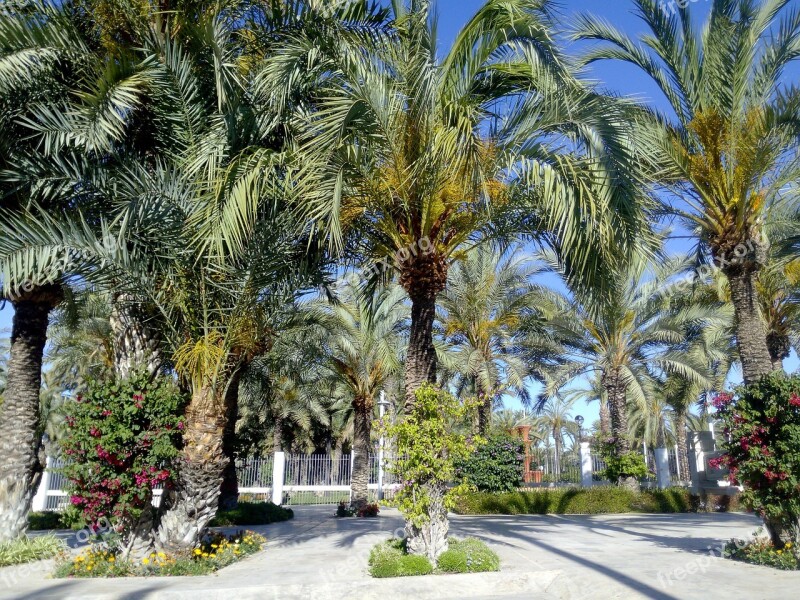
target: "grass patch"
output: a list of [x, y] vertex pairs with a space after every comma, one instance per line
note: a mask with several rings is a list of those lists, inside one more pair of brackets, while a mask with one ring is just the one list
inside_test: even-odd
[[376, 578], [396, 577], [426, 575], [433, 572], [433, 567], [428, 559], [424, 556], [410, 555], [405, 552], [404, 542], [402, 540], [392, 539], [374, 546], [371, 551], [368, 564], [370, 574]]
[[0, 544], [0, 567], [21, 564], [53, 557], [65, 550], [65, 546], [63, 542], [52, 535], [46, 535], [27, 538], [21, 538]]
[[62, 529], [69, 529], [69, 526], [63, 522], [60, 513], [53, 511], [44, 511], [40, 512], [30, 512], [28, 516], [28, 525], [30, 530], [36, 531]]
[[229, 511], [219, 511], [211, 522], [209, 526], [243, 526], [262, 525], [285, 521], [293, 518], [293, 511], [276, 505], [270, 502], [248, 502], [240, 501], [237, 508]]
[[212, 573], [262, 549], [266, 540], [262, 536], [249, 532], [240, 532], [230, 536], [215, 534], [206, 536], [197, 548], [190, 552], [177, 555], [170, 555], [163, 553], [154, 553], [138, 562], [121, 560], [117, 549], [111, 545], [102, 543], [94, 545], [74, 558], [63, 557], [58, 563], [53, 576], [57, 578], [75, 577], [82, 578], [122, 577], [135, 576], [194, 576]]
[[693, 496], [685, 488], [672, 488], [665, 490], [645, 490], [638, 492], [613, 486], [605, 486], [585, 489], [578, 488], [564, 489], [535, 489], [497, 494], [485, 493], [471, 493], [462, 497], [455, 509], [456, 513], [473, 515], [488, 514], [609, 514], [632, 513], [670, 513], [732, 511], [739, 508], [737, 498], [728, 496]]
[[498, 571], [500, 567], [500, 561], [498, 555], [494, 552], [483, 542], [474, 538], [467, 538], [463, 540], [449, 539], [449, 549], [440, 555], [438, 562], [438, 570], [447, 573], [468, 573], [494, 571]]

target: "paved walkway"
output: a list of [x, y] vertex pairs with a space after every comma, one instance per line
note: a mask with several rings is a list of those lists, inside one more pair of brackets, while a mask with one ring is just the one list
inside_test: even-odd
[[618, 599], [703, 600], [720, 598], [779, 599], [799, 597], [800, 573], [789, 573], [727, 561], [710, 555], [732, 536], [747, 537], [758, 525], [757, 519], [744, 515], [667, 515], [452, 517], [452, 533], [457, 536], [474, 536], [486, 540], [500, 555], [503, 569], [498, 573], [373, 580], [365, 573], [370, 548], [403, 526], [398, 512], [386, 509], [378, 519], [332, 519], [333, 507], [297, 507], [294, 521], [253, 528], [268, 538], [267, 550], [209, 577], [135, 578], [112, 580], [53, 580], [46, 578], [53, 565], [48, 561], [0, 570], [0, 599], [46, 599], [127, 600], [150, 598], [169, 600], [327, 599], [466, 598]]

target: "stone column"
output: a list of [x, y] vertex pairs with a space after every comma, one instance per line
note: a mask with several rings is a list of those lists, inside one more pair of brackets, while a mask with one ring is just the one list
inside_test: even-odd
[[272, 492], [272, 500], [273, 504], [280, 506], [283, 500], [283, 489], [285, 473], [285, 452], [275, 452], [274, 456], [273, 467]]
[[669, 467], [669, 456], [667, 448], [656, 448], [654, 452], [656, 464], [656, 468], [657, 484], [660, 489], [665, 489], [671, 486], [671, 479]]
[[593, 483], [593, 472], [591, 455], [590, 442], [581, 442], [580, 445], [581, 480], [582, 487], [592, 487]]

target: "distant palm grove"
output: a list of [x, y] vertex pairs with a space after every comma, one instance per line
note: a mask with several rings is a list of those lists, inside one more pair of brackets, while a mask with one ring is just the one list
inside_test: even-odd
[[[0, 9], [0, 296], [13, 311], [13, 330], [0, 338], [0, 543], [23, 535], [46, 455], [56, 456], [74, 421], [71, 406], [106, 389], [115, 395], [133, 380], [158, 391], [150, 397], [181, 397], [173, 414], [157, 417], [179, 429], [176, 462], [159, 511], [145, 511], [125, 527], [130, 547], [178, 550], [194, 546], [217, 509], [237, 502], [235, 458], [278, 452], [353, 454], [352, 504], [368, 503], [369, 455], [377, 446], [377, 403], [383, 391], [393, 423], [410, 414], [425, 383], [478, 406], [470, 432], [484, 437], [523, 425], [559, 455], [567, 438], [580, 441], [574, 405], [579, 400], [598, 403], [600, 420], [585, 425], [585, 433], [621, 458], [642, 446], [678, 446], [682, 472], [687, 474], [686, 438], [730, 379], [756, 384], [800, 348], [800, 89], [788, 70], [800, 54], [800, 13], [792, 0], [717, 0], [667, 11], [657, 0], [627, 0], [647, 33], [635, 40], [593, 15], [567, 15], [550, 0], [487, 0], [447, 48], [436, 39], [435, 1], [418, 0], [5, 0]], [[659, 92], [658, 106], [622, 96], [591, 75], [597, 61], [643, 72]], [[132, 395], [131, 406], [147, 411], [148, 393]]]

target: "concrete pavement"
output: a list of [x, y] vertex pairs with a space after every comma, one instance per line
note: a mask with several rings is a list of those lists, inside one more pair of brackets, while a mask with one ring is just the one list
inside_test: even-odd
[[799, 597], [800, 575], [736, 563], [713, 556], [725, 541], [735, 536], [746, 537], [759, 526], [752, 516], [734, 514], [452, 517], [452, 535], [463, 537], [468, 535], [484, 539], [501, 556], [501, 573], [450, 575], [374, 580], [365, 572], [369, 550], [375, 543], [402, 532], [402, 517], [394, 510], [384, 510], [378, 519], [332, 519], [333, 507], [296, 507], [294, 521], [250, 528], [269, 538], [265, 551], [208, 577], [136, 578], [113, 580], [54, 580], [46, 578], [53, 565], [48, 561], [0, 570], [0, 599], [52, 599], [121, 600], [151, 598], [167, 600], [306, 599], [484, 598], [611, 599], [705, 600], [719, 598], [778, 599]]

